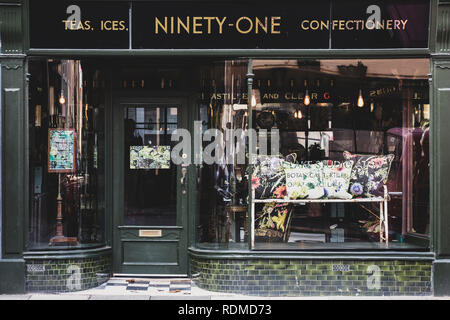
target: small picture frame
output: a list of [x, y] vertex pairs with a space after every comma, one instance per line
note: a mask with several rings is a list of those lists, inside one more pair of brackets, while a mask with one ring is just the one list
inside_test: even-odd
[[48, 136], [48, 173], [71, 173], [75, 172], [75, 129], [64, 129], [50, 128]]

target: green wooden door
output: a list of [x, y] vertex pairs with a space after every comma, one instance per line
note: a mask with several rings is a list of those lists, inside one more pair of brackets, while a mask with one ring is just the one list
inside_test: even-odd
[[181, 179], [186, 169], [176, 165], [170, 159], [170, 153], [176, 143], [171, 141], [172, 132], [178, 128], [186, 128], [186, 102], [182, 99], [164, 99], [118, 98], [114, 100], [113, 121], [113, 139], [112, 143], [113, 161], [113, 184], [114, 272], [120, 274], [187, 275], [187, 173], [185, 179]]

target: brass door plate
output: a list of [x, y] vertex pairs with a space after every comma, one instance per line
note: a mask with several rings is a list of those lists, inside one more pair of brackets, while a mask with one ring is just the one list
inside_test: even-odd
[[161, 237], [162, 235], [162, 230], [139, 230], [139, 237]]

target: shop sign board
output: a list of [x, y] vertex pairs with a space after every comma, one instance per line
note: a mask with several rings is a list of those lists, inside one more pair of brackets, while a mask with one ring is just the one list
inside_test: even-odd
[[297, 1], [280, 1], [263, 3], [249, 0], [237, 2], [215, 1], [211, 2], [199, 1], [146, 1], [124, 2], [85, 1], [69, 1], [30, 0], [30, 48], [80, 49], [129, 49], [133, 50], [146, 49], [377, 49], [400, 48], [428, 48], [430, 0], [339, 0], [318, 0], [307, 4]]

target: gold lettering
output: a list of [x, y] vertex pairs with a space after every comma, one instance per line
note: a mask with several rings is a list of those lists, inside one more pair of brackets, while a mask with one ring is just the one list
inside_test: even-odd
[[406, 23], [409, 21], [407, 20], [400, 20], [403, 26], [402, 25], [402, 30], [405, 30], [406, 26]]
[[[243, 16], [244, 17], [240, 17], [236, 22], [236, 28], [239, 33], [245, 34], [249, 33], [252, 29], [253, 27], [253, 23], [251, 19], [249, 17]], [[243, 20], [245, 20], [249, 22], [249, 28], [246, 30], [245, 31], [241, 29], [240, 24], [240, 22]]]
[[329, 20], [325, 21], [322, 20], [321, 23], [321, 30], [329, 30]]
[[193, 33], [196, 34], [202, 34], [202, 31], [197, 30], [197, 27], [201, 27], [202, 26], [201, 23], [198, 23], [198, 19], [199, 20], [203, 19], [200, 17], [193, 17]]
[[354, 21], [350, 20], [346, 22], [345, 26], [347, 30], [353, 30], [354, 28], [354, 27], [353, 25], [350, 29], [349, 25], [350, 23], [354, 23]]
[[301, 28], [304, 30], [308, 30], [309, 28], [310, 27], [305, 27], [304, 25], [305, 21], [307, 23], [310, 21], [308, 20], [303, 20], [301, 24]]
[[392, 26], [393, 20], [386, 20], [386, 29], [388, 30], [392, 30]]
[[179, 35], [181, 32], [181, 30], [180, 25], [188, 34], [190, 33], [189, 29], [190, 23], [189, 25], [190, 19], [190, 18], [188, 15], [186, 18], [186, 23], [184, 24], [182, 20], [178, 17], [177, 22], [177, 31]]
[[207, 24], [208, 22], [207, 26], [208, 34], [211, 34], [211, 22], [214, 18], [215, 20], [215, 17], [203, 17], [203, 19], [207, 20]]
[[263, 31], [264, 30], [265, 33], [267, 33], [268, 29], [268, 20], [266, 16], [264, 19], [264, 25], [260, 20], [260, 19], [256, 17], [256, 27], [255, 31], [257, 35], [259, 31], [259, 25]]
[[274, 16], [276, 17], [271, 17], [271, 33], [274, 34], [280, 34], [280, 30], [275, 30], [275, 27], [280, 27], [281, 23], [280, 21], [275, 22], [275, 20], [279, 20], [282, 18], [278, 16]]
[[225, 21], [227, 17], [223, 17], [222, 21], [221, 19], [220, 21], [218, 17], [216, 17], [216, 21], [218, 22], [219, 28], [219, 34], [222, 34], [223, 29], [222, 28]]
[[156, 16], [155, 19], [155, 34], [158, 34], [159, 32], [158, 24], [162, 30], [167, 34], [167, 17], [164, 17], [164, 26], [161, 22]]
[[317, 30], [319, 27], [319, 22], [316, 20], [312, 20], [310, 24], [310, 28], [313, 30]]
[[338, 20], [333, 20], [332, 25], [332, 29], [334, 30], [335, 29], [338, 22]]
[[383, 29], [384, 31], [385, 25], [385, 20], [381, 20], [383, 21], [376, 21], [376, 28], [379, 29]]

